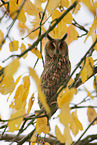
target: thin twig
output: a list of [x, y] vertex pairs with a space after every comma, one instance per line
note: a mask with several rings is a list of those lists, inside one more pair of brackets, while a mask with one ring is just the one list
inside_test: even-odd
[[81, 106], [75, 105], [72, 107], [69, 108], [72, 109], [78, 109], [91, 108], [97, 108], [97, 106]]
[[[93, 49], [97, 42], [97, 38], [95, 41], [86, 53], [82, 58], [79, 63], [78, 63], [76, 67], [73, 71], [70, 76], [66, 81], [65, 79], [65, 84], [64, 84], [64, 80], [60, 85], [60, 87], [63, 83], [64, 85], [63, 86], [59, 91], [57, 94], [57, 95], [61, 92], [63, 88], [66, 88], [66, 86], [70, 79], [76, 71], [80, 66], [83, 61], [84, 59], [85, 61], [85, 59], [92, 49]], [[72, 87], [72, 86], [71, 85], [71, 87]]]
[[[62, 15], [56, 19], [55, 23], [48, 28], [48, 30], [38, 37], [36, 41], [27, 49], [19, 55], [13, 55], [20, 58], [24, 55], [29, 51], [31, 51], [34, 47], [35, 49], [35, 45], [36, 47], [40, 41], [51, 31], [55, 28], [58, 23], [64, 18], [62, 17], [65, 17], [67, 13], [73, 9], [75, 6], [76, 8], [77, 2], [75, 1]], [[12, 55], [7, 59], [5, 60], [7, 60], [12, 57], [14, 56]], [[3, 62], [5, 62], [4, 60]]]
[[[45, 8], [42, 14], [41, 20], [39, 26], [39, 33], [38, 38], [41, 34], [41, 28], [42, 24], [46, 11], [48, 4], [49, 0], [48, 0]], [[41, 56], [42, 54], [42, 41], [40, 41], [40, 50]], [[34, 68], [35, 68], [39, 59], [38, 57], [35, 63]], [[42, 59], [43, 66], [44, 68], [44, 63], [43, 56], [42, 55]]]
[[17, 12], [17, 14], [13, 20], [11, 24], [5, 37], [1, 43], [0, 46], [1, 47], [4, 43], [10, 32], [18, 17], [20, 12], [26, 1], [27, 0], [24, 0], [19, 9]]
[[89, 125], [83, 133], [75, 143], [71, 145], [77, 145], [77, 144], [85, 134], [87, 131], [91, 126], [97, 119], [97, 117], [94, 118], [94, 119]]
[[83, 28], [85, 27], [81, 25], [77, 22], [76, 21], [73, 17], [74, 24], [73, 22], [72, 24], [77, 27], [81, 30], [85, 31], [87, 35], [88, 31], [86, 28]]

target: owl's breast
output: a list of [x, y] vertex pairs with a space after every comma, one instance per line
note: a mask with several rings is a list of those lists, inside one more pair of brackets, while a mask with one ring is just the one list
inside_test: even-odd
[[70, 72], [70, 64], [69, 60], [63, 59], [61, 59], [55, 62], [51, 62], [53, 63], [46, 65], [46, 68], [45, 68], [43, 73], [42, 74], [41, 79], [42, 83], [41, 84], [42, 88], [47, 88], [52, 90], [55, 91], [57, 90], [60, 84], [63, 80], [64, 79], [65, 79], [69, 76]]
[[[48, 63], [45, 64], [44, 70], [41, 76], [41, 86], [42, 90], [44, 93], [46, 97], [47, 102], [51, 109], [52, 113], [54, 113], [56, 111], [57, 107], [57, 102], [56, 104], [57, 100], [57, 91], [59, 88], [62, 81], [67, 79], [70, 73], [71, 66], [70, 63], [69, 59], [66, 60], [65, 58], [63, 59], [61, 59], [57, 61], [52, 61]], [[42, 107], [42, 105], [39, 106]]]

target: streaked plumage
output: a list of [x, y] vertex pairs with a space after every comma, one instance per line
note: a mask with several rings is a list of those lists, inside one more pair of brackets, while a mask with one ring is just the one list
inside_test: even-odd
[[65, 34], [62, 39], [54, 39], [49, 36], [49, 35], [47, 36], [49, 40], [46, 44], [45, 49], [45, 61], [44, 70], [41, 76], [41, 87], [46, 97], [47, 102], [51, 109], [51, 114], [53, 114], [57, 109], [57, 96], [56, 98], [57, 91], [59, 88], [62, 81], [67, 79], [70, 74], [71, 66], [68, 55], [68, 48], [67, 43], [63, 40], [66, 38], [67, 34]]

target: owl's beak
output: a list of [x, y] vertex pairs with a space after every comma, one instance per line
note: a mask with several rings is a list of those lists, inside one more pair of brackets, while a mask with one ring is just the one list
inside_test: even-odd
[[57, 47], [56, 51], [56, 55], [59, 55], [59, 51]]
[[59, 51], [57, 47], [56, 52], [56, 57], [59, 58]]
[[55, 55], [57, 56], [58, 59], [59, 57], [59, 55]]

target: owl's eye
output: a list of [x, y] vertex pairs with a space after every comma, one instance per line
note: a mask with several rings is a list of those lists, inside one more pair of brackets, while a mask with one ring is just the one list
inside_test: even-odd
[[61, 42], [60, 47], [61, 51], [63, 48], [63, 43]]
[[52, 43], [51, 45], [51, 50], [54, 50], [55, 48], [55, 47]]

